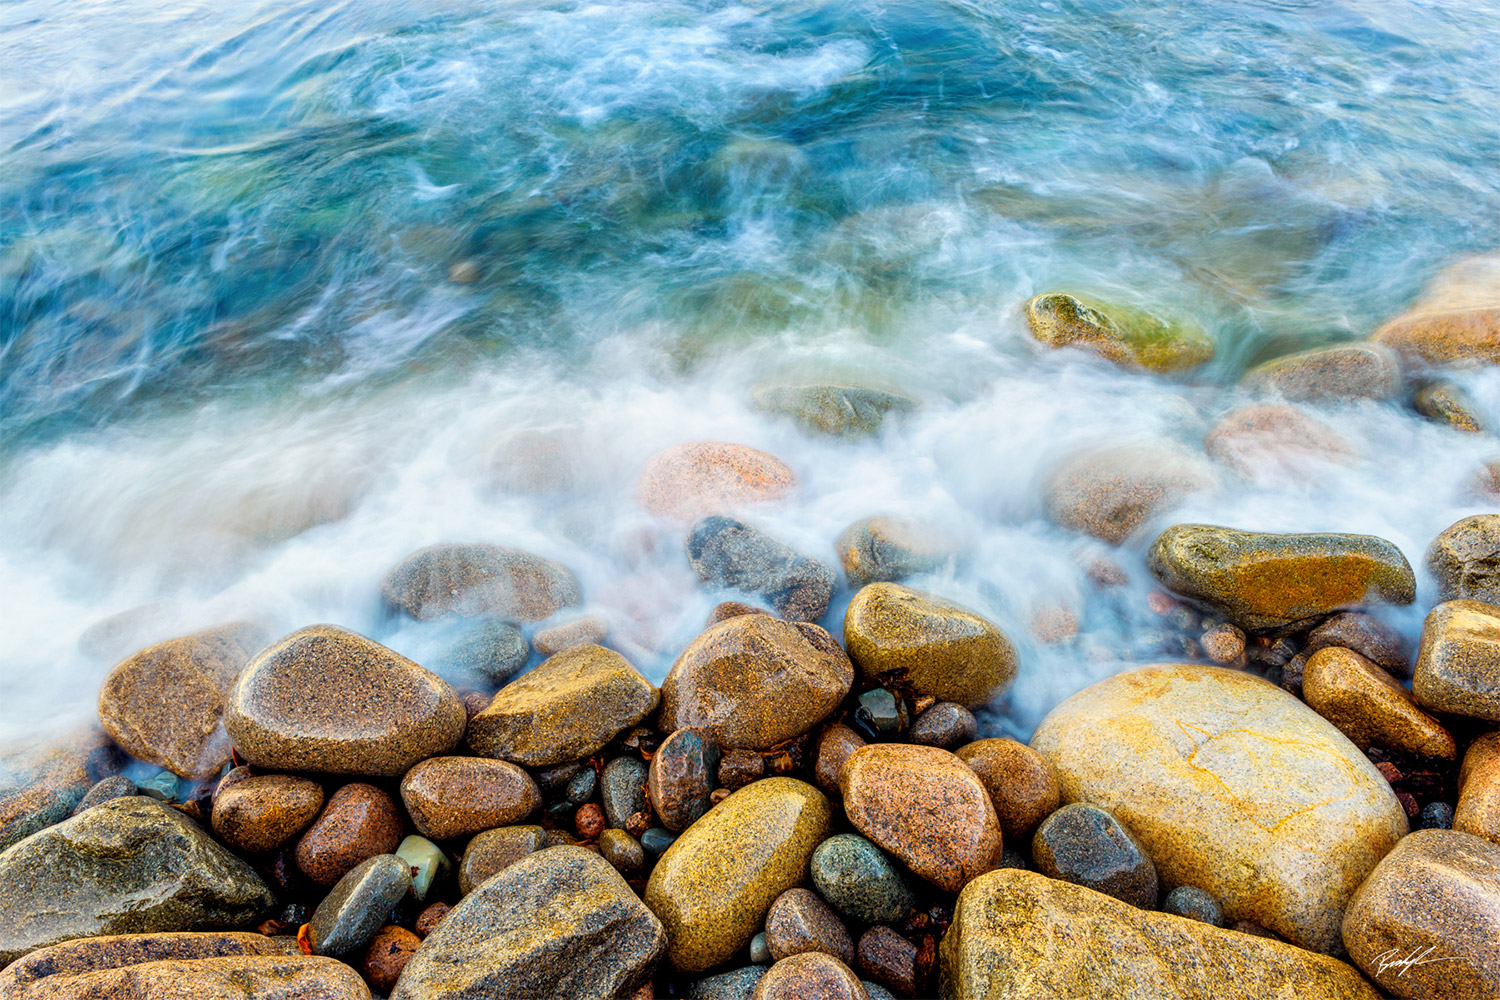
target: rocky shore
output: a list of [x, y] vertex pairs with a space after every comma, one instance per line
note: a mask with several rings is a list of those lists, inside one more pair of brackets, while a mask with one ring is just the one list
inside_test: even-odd
[[[1311, 454], [1337, 462], [1342, 444], [1315, 419], [1317, 406], [1351, 398], [1403, 403], [1466, 434], [1483, 430], [1439, 366], [1500, 363], [1500, 306], [1425, 300], [1366, 342], [1280, 358], [1246, 375], [1268, 398], [1215, 426], [1200, 454], [1130, 448], [1068, 456], [1045, 486], [1042, 504], [1054, 524], [1116, 548], [1089, 570], [1099, 595], [1149, 575], [1162, 655], [1062, 699], [1024, 744], [987, 730], [981, 720], [1027, 668], [1021, 643], [978, 610], [913, 584], [968, 555], [940, 526], [873, 513], [807, 553], [756, 524], [756, 514], [799, 490], [797, 472], [776, 457], [732, 442], [692, 442], [665, 450], [641, 470], [636, 499], [720, 603], [656, 687], [620, 650], [569, 567], [520, 549], [465, 540], [414, 551], [370, 590], [393, 622], [454, 630], [450, 648], [426, 666], [340, 624], [310, 624], [277, 638], [241, 622], [157, 641], [117, 662], [97, 693], [98, 727], [0, 758], [0, 1000], [651, 998], [710, 1000], [876, 1000], [887, 997], [1496, 998], [1500, 987], [1500, 513], [1465, 517], [1432, 539], [1418, 573], [1392, 540], [1353, 533], [1275, 533], [1252, 526], [1170, 522], [1171, 510], [1221, 473], [1255, 477]], [[1118, 310], [1094, 298], [1053, 292], [1023, 308], [1039, 348], [1081, 349], [1155, 379], [1208, 361], [1214, 345], [1194, 324]], [[918, 405], [894, 393], [834, 385], [770, 387], [757, 403], [814, 434], [857, 440]], [[1416, 643], [1391, 622], [1431, 579], [1437, 590]], [[1077, 625], [1065, 609], [1032, 618], [1033, 640], [1066, 644]], [[1493, 503], [1493, 472], [1476, 469], [1477, 489]]]

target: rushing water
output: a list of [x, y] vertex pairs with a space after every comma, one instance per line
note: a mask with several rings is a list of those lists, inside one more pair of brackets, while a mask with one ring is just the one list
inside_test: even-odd
[[[983, 609], [1020, 641], [1023, 676], [997, 725], [1024, 732], [1056, 698], [1151, 651], [1141, 553], [1150, 532], [1115, 554], [1136, 582], [1102, 599], [1082, 569], [1102, 549], [1043, 520], [1036, 484], [1063, 455], [1092, 443], [1165, 439], [1196, 450], [1213, 419], [1249, 398], [1233, 384], [1251, 362], [1304, 346], [1364, 336], [1446, 262], [1500, 242], [1500, 3], [1347, 2], [735, 2], [473, 3], [9, 0], [0, 11], [0, 633], [0, 734], [85, 716], [110, 657], [177, 630], [248, 616], [275, 630], [334, 620], [421, 656], [434, 639], [380, 618], [379, 576], [409, 550], [434, 541], [497, 541], [557, 557], [575, 569], [625, 652], [657, 679], [718, 597], [698, 589], [679, 544], [635, 506], [632, 483], [647, 457], [670, 443], [702, 437], [741, 441], [781, 455], [802, 478], [797, 501], [760, 522], [819, 557], [850, 520], [884, 510], [936, 517], [968, 538], [968, 558], [955, 571], [917, 582]], [[1360, 450], [1360, 458], [1249, 484], [1230, 475], [1174, 515], [1258, 529], [1371, 531], [1398, 543], [1415, 566], [1432, 535], [1477, 506], [1462, 487], [1494, 445], [1425, 422], [1397, 404], [1357, 404], [1320, 414]], [[1016, 309], [1032, 293], [1076, 286], [1199, 318], [1218, 342], [1217, 360], [1188, 380], [1145, 377], [1030, 345]], [[867, 444], [815, 440], [749, 405], [754, 385], [811, 379], [861, 380], [915, 395], [924, 408]], [[1077, 644], [1047, 647], [1027, 637], [1027, 617], [1045, 606], [1070, 606], [1083, 620]], [[102, 617], [147, 605], [116, 645], [80, 651], [79, 636]], [[525, 481], [509, 459], [542, 443], [558, 461], [544, 483]], [[1460, 381], [1500, 425], [1500, 379], [1471, 372]], [[1393, 618], [1414, 635], [1417, 611]]]

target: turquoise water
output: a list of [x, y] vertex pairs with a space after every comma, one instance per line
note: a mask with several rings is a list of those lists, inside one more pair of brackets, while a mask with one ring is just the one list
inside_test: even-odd
[[[382, 570], [415, 545], [461, 537], [524, 544], [570, 562], [648, 673], [661, 670], [710, 604], [629, 499], [633, 477], [650, 453], [677, 440], [725, 436], [779, 453], [804, 479], [800, 503], [767, 524], [820, 555], [847, 522], [880, 509], [933, 513], [974, 538], [970, 568], [929, 584], [971, 601], [1020, 634], [1034, 604], [1067, 603], [1084, 615], [1083, 647], [1028, 649], [1034, 668], [1010, 709], [1020, 724], [1077, 684], [1136, 656], [1141, 624], [1126, 605], [1091, 609], [1077, 541], [1039, 520], [1035, 480], [1069, 449], [1106, 440], [1166, 440], [1196, 448], [1207, 422], [1241, 399], [1230, 387], [1248, 363], [1302, 346], [1366, 335], [1447, 262], [1500, 244], [1500, 3], [1395, 3], [331, 3], [11, 2], [0, 16], [0, 426], [1, 597], [16, 620], [0, 639], [0, 679], [17, 720], [75, 701], [103, 667], [77, 651], [78, 633], [103, 616], [148, 603], [176, 626], [250, 614], [281, 628], [333, 619], [421, 650], [377, 618], [372, 592]], [[1231, 481], [1183, 513], [1253, 528], [1369, 530], [1393, 538], [1416, 563], [1428, 538], [1473, 505], [1458, 489], [1491, 446], [1423, 423], [1397, 407], [1364, 405], [1325, 417], [1360, 446], [1360, 463], [1265, 484]], [[1082, 284], [1122, 301], [1197, 316], [1220, 347], [1215, 364], [1188, 381], [1152, 380], [1029, 350], [1015, 310], [1032, 293]], [[866, 446], [813, 441], [749, 408], [750, 386], [787, 378], [862, 378], [918, 396], [923, 413]], [[495, 463], [527, 433], [565, 442], [567, 486], [546, 498], [511, 488]], [[1487, 412], [1500, 414], [1500, 385], [1484, 374], [1462, 379]]]

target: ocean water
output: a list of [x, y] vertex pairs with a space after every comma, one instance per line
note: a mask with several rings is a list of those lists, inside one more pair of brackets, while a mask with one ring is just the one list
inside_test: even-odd
[[[1018, 641], [1022, 677], [985, 725], [1023, 736], [1049, 706], [1090, 681], [1153, 655], [1143, 532], [1116, 550], [1051, 526], [1042, 515], [1039, 482], [1065, 456], [1100, 444], [1162, 442], [1195, 451], [1216, 419], [1252, 398], [1235, 384], [1247, 366], [1283, 352], [1366, 336], [1450, 261], [1500, 248], [1500, 4], [1493, 2], [878, 2], [360, 3], [10, 0], [0, 13], [0, 409], [0, 736], [88, 719], [102, 674], [135, 644], [227, 620], [252, 619], [274, 634], [321, 620], [347, 625], [423, 659], [440, 637], [381, 616], [377, 581], [412, 548], [439, 541], [496, 541], [556, 557], [574, 569], [623, 652], [657, 680], [716, 603], [688, 570], [679, 531], [655, 523], [634, 501], [634, 481], [649, 456], [677, 441], [711, 438], [753, 444], [787, 460], [802, 482], [793, 502], [756, 522], [827, 560], [841, 528], [872, 512], [908, 513], [941, 521], [966, 539], [963, 563], [916, 582], [986, 612]], [[1391, 539], [1419, 570], [1419, 603], [1389, 619], [1414, 637], [1433, 594], [1420, 557], [1438, 530], [1485, 507], [1465, 486], [1500, 445], [1428, 423], [1400, 403], [1360, 403], [1316, 412], [1356, 453], [1247, 482], [1229, 470], [1170, 517], [1261, 529], [1365, 531]], [[1018, 314], [1031, 294], [1070, 287], [1198, 319], [1217, 343], [1215, 362], [1186, 378], [1131, 375], [1080, 354], [1037, 350]], [[914, 396], [922, 408], [864, 443], [816, 439], [750, 405], [756, 385], [817, 380], [870, 383]], [[1027, 634], [1031, 614], [1055, 606], [1079, 617], [1078, 640], [1051, 647]], [[1454, 377], [1500, 427], [1500, 375], [1463, 371]], [[1101, 595], [1084, 571], [1101, 554], [1120, 562], [1133, 582]], [[515, 457], [541, 452], [552, 461], [541, 477]], [[846, 591], [824, 622], [838, 632]]]

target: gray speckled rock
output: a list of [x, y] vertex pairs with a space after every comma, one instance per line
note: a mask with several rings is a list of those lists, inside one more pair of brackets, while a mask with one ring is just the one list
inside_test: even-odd
[[649, 766], [636, 756], [615, 758], [605, 765], [600, 777], [600, 796], [609, 826], [624, 829], [631, 814], [645, 811], [648, 804], [646, 788], [649, 774]]
[[1042, 874], [1102, 892], [1142, 909], [1155, 909], [1159, 888], [1158, 875], [1154, 864], [1137, 838], [1111, 812], [1082, 802], [1064, 806], [1046, 819], [1039, 827], [1033, 840], [1032, 856]]
[[1207, 605], [1247, 630], [1263, 632], [1288, 630], [1335, 611], [1362, 606], [1371, 601], [1410, 605], [1415, 597], [1415, 577], [1402, 552], [1386, 540], [1366, 535], [1316, 533], [1286, 534], [1247, 531], [1199, 524], [1179, 524], [1167, 529], [1154, 541], [1149, 553], [1149, 568], [1165, 587], [1189, 599]]
[[71, 939], [109, 934], [241, 928], [252, 924], [276, 902], [272, 892], [247, 864], [222, 848], [181, 813], [144, 796], [114, 799], [29, 837], [0, 853], [0, 965], [30, 951]]
[[92, 729], [70, 735], [42, 746], [7, 746], [0, 750], [0, 849], [7, 848], [33, 833], [67, 818], [102, 775], [97, 758], [108, 753], [103, 748], [108, 742], [102, 731]]
[[1500, 602], [1500, 514], [1481, 514], [1464, 518], [1445, 529], [1435, 539], [1426, 553], [1427, 566], [1438, 584], [1440, 600], [1473, 599], [1495, 604]]
[[526, 856], [474, 890], [448, 914], [409, 961], [390, 1000], [489, 1000], [494, 997], [524, 997], [528, 1000], [581, 1000], [627, 996], [650, 976], [667, 947], [663, 926], [605, 859], [581, 847], [558, 846]]
[[909, 913], [914, 903], [914, 896], [897, 869], [882, 851], [866, 838], [856, 834], [839, 834], [824, 841], [815, 849], [811, 861], [811, 876], [820, 894], [839, 912], [850, 919], [869, 924], [895, 924]]
[[436, 672], [457, 685], [483, 685], [497, 687], [504, 684], [525, 666], [531, 651], [530, 646], [519, 629], [506, 621], [486, 621], [445, 647], [429, 665]]
[[799, 621], [817, 621], [825, 614], [834, 587], [835, 573], [829, 565], [803, 554], [759, 529], [729, 517], [713, 515], [695, 522], [685, 542], [689, 559], [699, 578], [712, 585], [729, 588], [764, 597], [783, 618]]
[[833, 384], [813, 384], [792, 386], [767, 386], [756, 390], [753, 397], [757, 407], [764, 412], [790, 417], [805, 430], [830, 436], [851, 438], [872, 436], [878, 433], [887, 413], [905, 414], [917, 408], [915, 399], [879, 389]]
[[259, 653], [244, 669], [227, 702], [223, 720], [237, 750], [252, 765], [281, 771], [397, 777], [421, 760], [450, 751], [463, 736], [467, 715], [456, 693], [440, 677], [368, 638], [332, 625], [316, 625], [293, 632]]
[[340, 879], [319, 905], [310, 922], [308, 937], [315, 954], [336, 957], [349, 956], [366, 946], [412, 887], [410, 866], [396, 855], [384, 854], [367, 859]]
[[516, 549], [484, 544], [439, 544], [414, 552], [390, 571], [381, 583], [381, 595], [387, 606], [421, 620], [452, 615], [466, 617], [486, 615], [528, 622], [544, 619], [563, 607], [577, 605], [581, 598], [580, 584], [569, 569], [551, 560]]
[[724, 973], [695, 980], [688, 987], [687, 1000], [752, 1000], [756, 986], [767, 970], [766, 965], [750, 965]]

